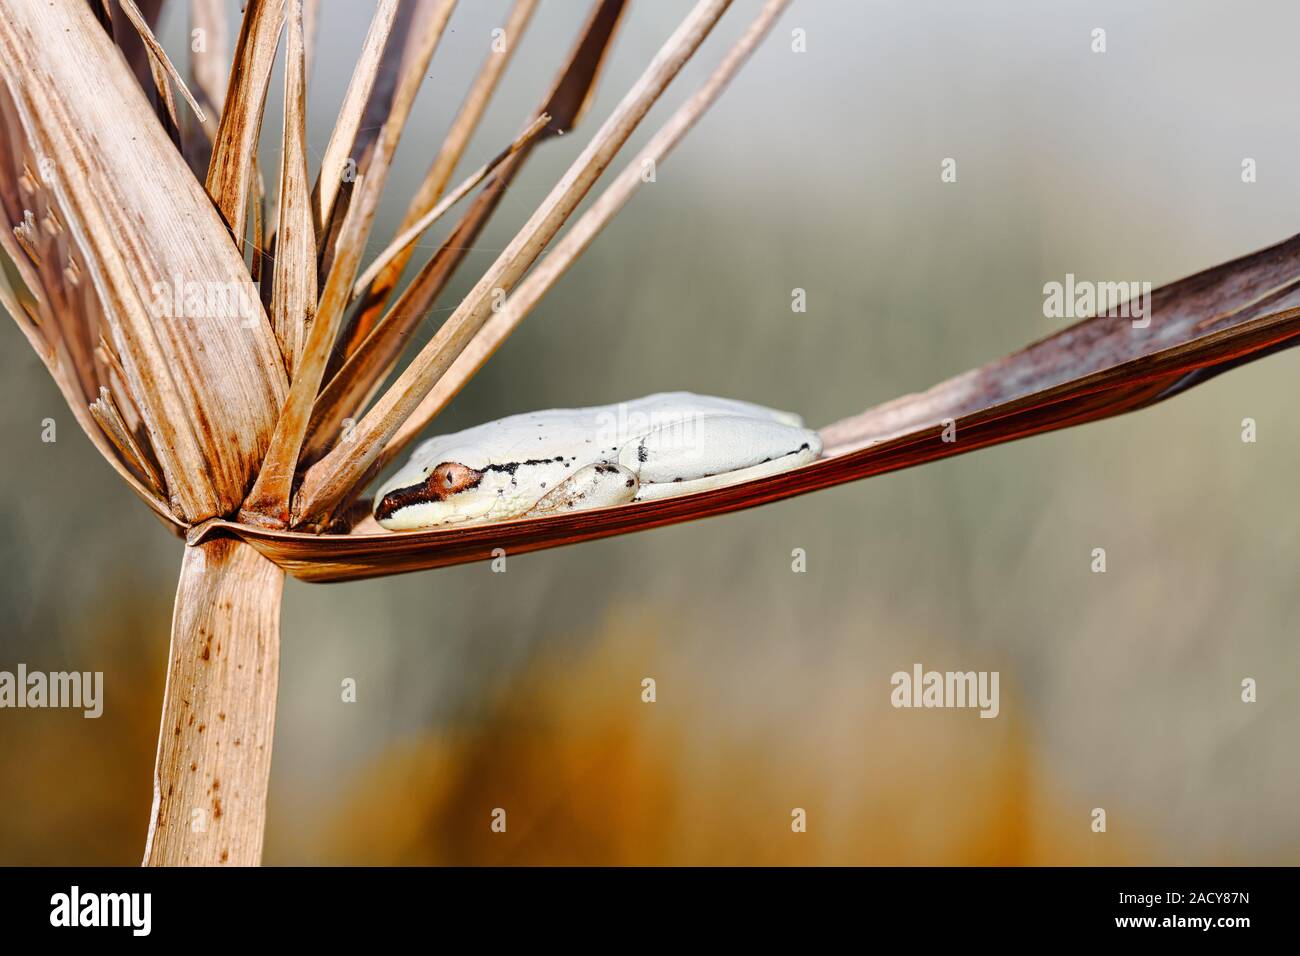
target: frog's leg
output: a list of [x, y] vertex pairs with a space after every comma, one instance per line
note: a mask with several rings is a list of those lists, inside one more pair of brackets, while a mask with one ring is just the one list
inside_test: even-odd
[[823, 449], [820, 436], [814, 431], [762, 417], [702, 415], [686, 419], [654, 430], [625, 444], [619, 451], [619, 462], [637, 475], [641, 485], [637, 500], [684, 494], [784, 471], [816, 459]]
[[815, 460], [819, 455], [809, 448], [767, 462], [734, 471], [693, 479], [654, 483], [642, 483], [634, 500], [638, 502], [690, 494], [781, 473]]
[[629, 469], [615, 463], [596, 463], [579, 469], [554, 487], [522, 516], [537, 517], [612, 506], [629, 503], [634, 499], [640, 486], [637, 476]]

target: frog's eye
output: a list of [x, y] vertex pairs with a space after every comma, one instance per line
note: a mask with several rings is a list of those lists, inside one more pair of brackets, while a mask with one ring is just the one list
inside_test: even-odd
[[420, 482], [388, 491], [376, 505], [375, 517], [382, 521], [390, 518], [403, 508], [426, 503], [445, 500], [459, 493], [475, 487], [481, 482], [484, 473], [457, 462], [442, 462]]
[[434, 469], [427, 482], [428, 490], [439, 500], [477, 486], [482, 478], [482, 472], [468, 467], [458, 462], [443, 462]]

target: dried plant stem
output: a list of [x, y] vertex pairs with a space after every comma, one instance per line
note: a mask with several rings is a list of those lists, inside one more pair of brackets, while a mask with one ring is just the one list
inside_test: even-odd
[[325, 522], [370, 470], [391, 437], [434, 386], [488, 316], [500, 291], [509, 291], [567, 219], [659, 96], [703, 41], [731, 0], [701, 0], [661, 49], [654, 60], [515, 238], [408, 368], [357, 425], [353, 440], [339, 444], [306, 473], [299, 495], [296, 514], [299, 522], [314, 525]]
[[[275, 714], [284, 565], [263, 555], [265, 541], [331, 540], [286, 530], [307, 431], [330, 360], [353, 289], [380, 315], [421, 230], [495, 172], [449, 239], [420, 273], [409, 304], [418, 314], [437, 296], [496, 206], [530, 150], [542, 138], [572, 129], [585, 108], [625, 8], [625, 0], [598, 0], [542, 111], [507, 152], [444, 199], [443, 195], [537, 2], [515, 0], [506, 26], [507, 46], [488, 56], [406, 216], [397, 240], [358, 284], [355, 279], [398, 141], [456, 0], [380, 0], [317, 186], [309, 192], [304, 104], [319, 0], [247, 0], [232, 57], [225, 21], [229, 0], [193, 0], [192, 95], [152, 32], [163, 0], [0, 0], [0, 207], [5, 215], [0, 305], [11, 311], [103, 456], [172, 528], [188, 535], [176, 596], [145, 863], [255, 865], [261, 858]], [[416, 362], [366, 419], [368, 434], [356, 441], [369, 461], [338, 456], [316, 475], [318, 513], [330, 514], [487, 320], [494, 301], [519, 283], [731, 1], [701, 0], [557, 185]], [[268, 216], [257, 154], [265, 103], [282, 30], [288, 23], [278, 209]], [[383, 342], [353, 368], [352, 388], [373, 391], [395, 359], [405, 325], [395, 321], [354, 342]], [[198, 121], [179, 122], [172, 83], [191, 101]], [[253, 277], [243, 259], [253, 203]], [[381, 535], [380, 551], [418, 540]], [[362, 535], [339, 536], [341, 560]], [[244, 502], [239, 526], [224, 519]], [[358, 176], [342, 176], [351, 159]]]
[[384, 271], [397, 259], [407, 257], [412, 246], [426, 230], [451, 208], [482, 182], [495, 169], [535, 138], [550, 121], [551, 117], [544, 113], [538, 117], [508, 146], [473, 173], [426, 213], [397, 235], [387, 248], [383, 250], [357, 280], [353, 289], [353, 298], [360, 296], [379, 274]]
[[498, 312], [491, 316], [444, 375], [389, 442], [378, 462], [381, 468], [393, 460], [423, 430], [477, 372], [646, 181], [645, 171], [656, 168], [714, 103], [768, 33], [788, 5], [790, 0], [769, 0], [702, 87], [679, 108], [555, 246], [524, 279]]
[[157, 111], [159, 119], [168, 135], [176, 145], [178, 149], [182, 148], [181, 127], [168, 74], [156, 57], [148, 56], [148, 62], [156, 93], [158, 97]]
[[[504, 27], [505, 50], [489, 52], [438, 153], [412, 199], [398, 228], [400, 234], [419, 221], [434, 205], [445, 188], [471, 139], [537, 6], [537, 0], [516, 0]], [[350, 355], [377, 322], [413, 251], [409, 246], [396, 253], [377, 275], [372, 276], [357, 317], [350, 327], [348, 340], [342, 343], [343, 355]]]
[[223, 538], [185, 549], [176, 596], [167, 677], [154, 777], [154, 799], [144, 857], [145, 865], [257, 865], [261, 858], [273, 736], [279, 660], [279, 619], [284, 576], [282, 571], [244, 543]]

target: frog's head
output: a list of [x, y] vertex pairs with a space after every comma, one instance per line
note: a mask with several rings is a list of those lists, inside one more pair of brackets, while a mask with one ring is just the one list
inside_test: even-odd
[[[386, 528], [397, 530], [454, 523], [466, 517], [463, 507], [483, 480], [484, 472], [454, 461], [446, 461], [412, 475], [404, 471], [397, 474], [377, 495], [374, 510], [375, 519]], [[424, 479], [408, 483], [422, 473]]]

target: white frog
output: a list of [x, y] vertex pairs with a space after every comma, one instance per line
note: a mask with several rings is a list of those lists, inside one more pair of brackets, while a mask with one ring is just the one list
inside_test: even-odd
[[823, 447], [817, 432], [804, 428], [800, 416], [741, 401], [678, 392], [657, 394], [620, 404], [576, 409], [555, 409], [512, 416], [426, 441], [416, 449], [408, 463], [383, 484], [374, 498], [374, 515], [380, 526], [393, 531], [478, 524], [604, 507], [692, 493], [782, 472], [817, 459]]

